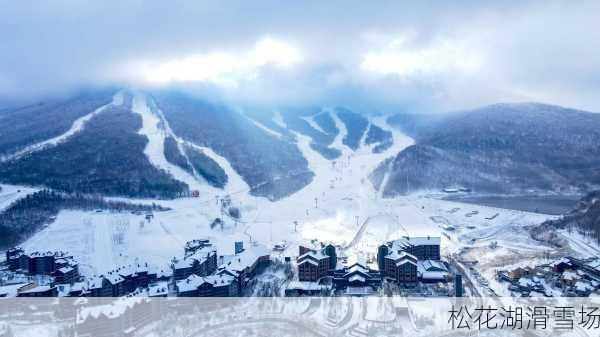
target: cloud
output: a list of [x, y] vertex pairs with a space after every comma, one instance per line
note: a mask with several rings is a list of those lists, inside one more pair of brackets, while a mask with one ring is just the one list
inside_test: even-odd
[[447, 39], [437, 42], [433, 45], [423, 48], [415, 48], [407, 45], [406, 37], [393, 38], [386, 47], [380, 50], [368, 52], [364, 55], [360, 66], [361, 70], [383, 75], [396, 75], [402, 78], [425, 76], [436, 76], [445, 73], [469, 74], [479, 71], [483, 66], [483, 58], [480, 54], [480, 50], [463, 41]]
[[211, 52], [203, 54], [196, 54], [174, 59], [160, 64], [143, 63], [139, 66], [141, 73], [142, 80], [155, 84], [168, 84], [172, 82], [211, 82], [220, 86], [237, 87], [242, 80], [253, 80], [257, 79], [260, 68], [271, 66], [283, 71], [300, 62], [302, 58], [297, 48], [286, 42], [268, 37], [259, 40], [253, 48], [249, 51], [226, 52], [222, 51]]
[[51, 2], [4, 1], [0, 5], [0, 39], [3, 43], [0, 55], [0, 97], [36, 97], [93, 85], [174, 86], [236, 103], [277, 104], [352, 104], [374, 109], [454, 110], [503, 101], [532, 100], [600, 111], [600, 98], [595, 92], [600, 80], [600, 28], [596, 13], [600, 12], [600, 3], [596, 1], [517, 2], [477, 1], [445, 2], [418, 2], [304, 1], [300, 2], [260, 1], [231, 1], [226, 5], [201, 1], [150, 2], [137, 0], [84, 2], [72, 0], [61, 0]]

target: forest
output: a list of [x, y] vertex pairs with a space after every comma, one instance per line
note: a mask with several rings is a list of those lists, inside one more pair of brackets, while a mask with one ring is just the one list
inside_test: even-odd
[[153, 166], [143, 152], [148, 141], [146, 137], [137, 133], [142, 123], [140, 116], [131, 112], [128, 106], [111, 106], [90, 119], [82, 130], [56, 146], [46, 148], [11, 161], [0, 164], [0, 175], [2, 182], [21, 185], [44, 186], [57, 190], [72, 193], [101, 194], [105, 195], [147, 198], [174, 198], [186, 194], [189, 189], [187, 185], [172, 178], [168, 173]]

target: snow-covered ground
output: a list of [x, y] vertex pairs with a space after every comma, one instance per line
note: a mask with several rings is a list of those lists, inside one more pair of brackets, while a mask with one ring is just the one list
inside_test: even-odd
[[0, 212], [7, 208], [17, 200], [37, 191], [38, 189], [29, 187], [10, 185], [0, 184]]
[[[380, 163], [413, 143], [412, 139], [387, 125], [384, 118], [374, 119], [370, 122], [393, 132], [394, 145], [383, 153], [373, 154], [371, 146], [361, 146], [356, 152], [341, 143], [347, 129], [334, 112], [330, 112], [340, 132], [331, 146], [342, 151], [341, 157], [331, 162], [312, 149], [308, 137], [297, 133], [298, 145], [316, 176], [310, 184], [287, 198], [275, 202], [249, 195], [248, 186], [226, 160], [207, 148], [200, 147], [205, 153], [219, 163], [230, 178], [224, 190], [214, 188], [185, 171], [168, 163], [163, 155], [164, 137], [171, 130], [159, 127], [160, 116], [151, 111], [144, 95], [138, 93], [134, 96], [133, 110], [142, 116], [143, 126], [140, 132], [150, 138], [145, 152], [153, 164], [168, 171], [176, 178], [201, 191], [199, 198], [186, 198], [164, 201], [132, 200], [145, 203], [156, 202], [173, 210], [156, 213], [149, 222], [141, 216], [128, 213], [106, 213], [66, 211], [60, 212], [55, 222], [26, 242], [26, 248], [37, 249], [68, 250], [81, 261], [83, 274], [101, 273], [116, 265], [136, 261], [145, 261], [164, 267], [175, 256], [182, 256], [184, 242], [198, 238], [208, 238], [216, 245], [220, 255], [232, 254], [235, 240], [256, 241], [270, 247], [275, 243], [285, 242], [287, 248], [283, 255], [297, 256], [299, 244], [306, 244], [313, 240], [338, 244], [342, 249], [340, 254], [348, 257], [349, 262], [358, 261], [373, 263], [377, 248], [383, 242], [405, 236], [441, 236], [443, 255], [460, 254], [460, 258], [477, 260], [483, 276], [489, 279], [496, 267], [528, 258], [541, 258], [551, 249], [531, 239], [524, 227], [542, 222], [551, 216], [441, 200], [434, 195], [420, 194], [384, 199], [371, 185], [367, 177]], [[240, 208], [243, 217], [237, 222], [221, 212], [218, 199], [229, 194], [233, 205]], [[210, 228], [210, 224], [217, 216], [226, 220], [223, 227]], [[123, 234], [122, 243], [114, 239], [119, 232]], [[285, 126], [277, 113], [275, 122]], [[493, 241], [497, 241], [497, 248], [489, 248]]]

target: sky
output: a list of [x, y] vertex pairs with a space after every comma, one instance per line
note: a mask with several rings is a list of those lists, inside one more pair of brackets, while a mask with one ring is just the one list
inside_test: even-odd
[[30, 0], [10, 1], [0, 0], [0, 99], [31, 99], [68, 92], [90, 86], [116, 85], [146, 89], [179, 88], [210, 99], [238, 104], [282, 105], [291, 104], [341, 104], [376, 110], [401, 109], [428, 112], [460, 110], [499, 102], [536, 101], [600, 112], [600, 96], [595, 92], [600, 83], [600, 7], [599, 1], [327, 1], [143, 1], [113, 0], [91, 1], [59, 0], [43, 2]]

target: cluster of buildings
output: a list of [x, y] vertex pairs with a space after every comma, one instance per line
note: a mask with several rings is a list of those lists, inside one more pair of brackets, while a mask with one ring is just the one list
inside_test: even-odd
[[[341, 295], [369, 295], [378, 291], [382, 286], [384, 282], [392, 283], [403, 289], [414, 288], [423, 283], [448, 283], [451, 279], [448, 265], [441, 260], [440, 253], [441, 237], [406, 237], [380, 245], [377, 254], [377, 262], [378, 270], [372, 269], [363, 264], [355, 263], [349, 266], [339, 265], [335, 247], [331, 245], [325, 245], [318, 249], [312, 249], [299, 246], [299, 255], [296, 261], [298, 269], [298, 280], [290, 283], [286, 290], [286, 296], [309, 295], [320, 295], [332, 292]], [[462, 294], [462, 284], [460, 289], [457, 293]]]
[[[241, 296], [247, 292], [251, 280], [264, 268], [270, 264], [270, 252], [262, 246], [254, 245], [245, 248], [242, 242], [235, 242], [234, 254], [218, 256], [216, 249], [209, 240], [193, 240], [186, 243], [183, 258], [174, 261], [171, 267], [160, 270], [151, 267], [146, 263], [139, 263], [122, 266], [105, 273], [86, 277], [80, 276], [77, 263], [71, 256], [64, 252], [38, 252], [26, 253], [22, 248], [11, 248], [6, 253], [6, 268], [13, 275], [22, 275], [16, 285], [14, 296], [25, 297], [53, 297], [58, 296], [81, 297], [120, 297], [134, 294], [151, 297], [180, 296], [188, 297], [192, 296], [215, 297]], [[44, 282], [34, 282], [30, 280], [44, 276]], [[0, 295], [9, 295], [0, 291]]]
[[160, 310], [156, 310], [150, 299], [142, 297], [125, 297], [108, 304], [92, 306], [85, 306], [78, 309], [75, 319], [75, 323], [76, 331], [78, 336], [130, 336], [140, 332], [141, 329], [156, 321], [160, 314]]
[[217, 256], [217, 251], [208, 240], [195, 240], [187, 243], [185, 249], [185, 257], [174, 265], [175, 285], [177, 296], [192, 297], [200, 296], [205, 297], [219, 297], [242, 296], [246, 291], [251, 280], [262, 270], [270, 264], [270, 252], [262, 246], [255, 245], [245, 248], [242, 242], [235, 242], [234, 255]]
[[387, 278], [395, 282], [401, 287], [408, 288], [415, 287], [420, 281], [425, 283], [446, 282], [449, 275], [447, 266], [441, 262], [440, 251], [441, 240], [440, 237], [427, 236], [425, 237], [406, 237], [386, 243], [378, 248], [377, 259], [377, 263], [383, 278]]
[[62, 296], [110, 297], [119, 297], [138, 292], [142, 289], [148, 289], [151, 285], [162, 284], [166, 284], [171, 278], [172, 272], [168, 270], [150, 270], [147, 263], [122, 266], [101, 275], [95, 275], [84, 279], [69, 286], [58, 287]]
[[535, 296], [544, 296], [548, 297], [557, 296], [569, 296], [586, 297], [591, 295], [600, 293], [600, 258], [595, 258], [582, 260], [572, 257], [565, 257], [550, 263], [537, 265], [534, 267], [525, 266], [516, 268], [511, 270], [501, 270], [497, 271], [497, 280], [508, 283], [508, 288], [513, 295], [519, 294], [524, 297]]
[[23, 249], [19, 247], [6, 250], [6, 264], [9, 270], [15, 273], [32, 276], [41, 275], [53, 277], [54, 281], [51, 285], [38, 285], [33, 282], [29, 282], [17, 289], [17, 296], [22, 297], [42, 297], [57, 296], [58, 292], [56, 284], [72, 284], [80, 279], [79, 271], [77, 262], [67, 252], [53, 252], [49, 251], [43, 252], [34, 252], [28, 253]]
[[[182, 258], [173, 259], [172, 267], [161, 270], [150, 268], [147, 263], [139, 263], [122, 266], [103, 274], [84, 277], [79, 275], [77, 262], [65, 252], [39, 252], [27, 253], [21, 248], [9, 249], [6, 253], [6, 264], [9, 270], [29, 275], [46, 275], [52, 280], [39, 286], [33, 282], [25, 284], [18, 290], [17, 296], [121, 297], [134, 294], [150, 297], [178, 296], [183, 297], [224, 297], [243, 296], [251, 291], [251, 283], [262, 270], [271, 263], [271, 251], [255, 243], [245, 248], [243, 242], [235, 242], [234, 253], [230, 255], [219, 255], [216, 248], [209, 240], [199, 239], [186, 242]], [[404, 237], [381, 245], [377, 252], [377, 270], [359, 262], [349, 265], [339, 262], [337, 248], [330, 244], [312, 248], [300, 246], [296, 261], [298, 278], [287, 285], [286, 295], [367, 295], [376, 293], [387, 283], [391, 283], [402, 289], [410, 289], [425, 283], [445, 283], [451, 280], [447, 264], [440, 260], [440, 237]]]
[[[161, 314], [162, 306], [168, 302], [156, 302], [162, 305], [154, 305], [151, 298], [171, 296], [184, 297], [223, 297], [242, 296], [253, 278], [270, 263], [270, 253], [264, 247], [253, 245], [247, 248], [240, 242], [236, 242], [233, 255], [218, 256], [216, 248], [207, 240], [193, 240], [186, 243], [183, 258], [173, 263], [171, 272], [162, 274], [146, 273], [144, 268], [121, 268], [94, 280], [88, 280], [88, 288], [97, 289], [106, 293], [100, 296], [118, 297], [117, 294], [128, 293], [114, 302], [107, 304], [83, 307], [78, 310], [76, 318], [76, 330], [78, 335], [129, 335], [137, 333], [143, 327], [156, 320]], [[126, 274], [136, 280], [133, 284], [128, 284]], [[174, 306], [185, 302], [173, 302]], [[132, 290], [135, 286], [139, 288]]]

